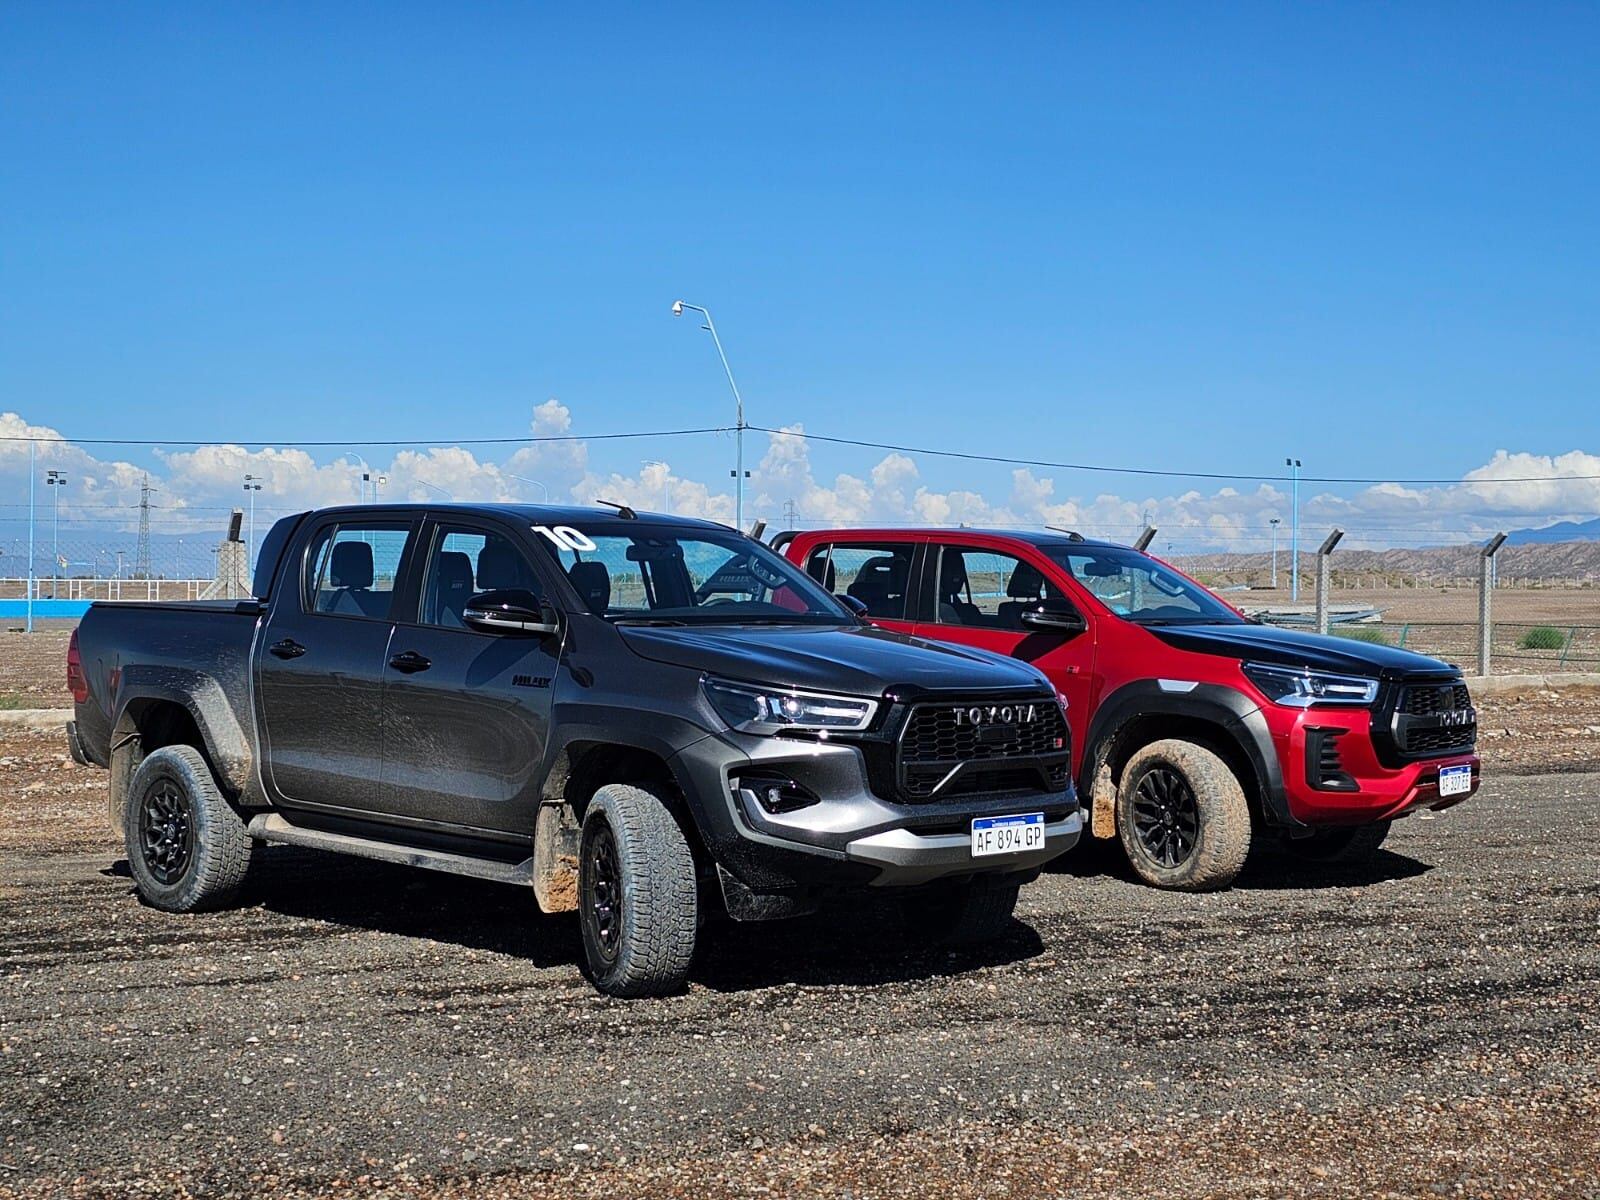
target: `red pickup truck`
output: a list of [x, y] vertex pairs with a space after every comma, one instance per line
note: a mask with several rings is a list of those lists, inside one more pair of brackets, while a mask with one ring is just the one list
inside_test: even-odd
[[1231, 884], [1254, 845], [1270, 839], [1304, 858], [1324, 861], [1369, 856], [1381, 845], [1393, 821], [1420, 808], [1445, 809], [1473, 795], [1479, 784], [1475, 709], [1458, 667], [1388, 646], [1267, 626], [1246, 617], [1173, 567], [1135, 549], [1064, 532], [999, 532], [962, 529], [856, 529], [779, 533], [772, 543], [829, 589], [857, 601], [869, 620], [888, 629], [1018, 657], [1042, 669], [1068, 704], [1074, 772], [1097, 838], [1118, 838], [1135, 873], [1155, 887], [1214, 890]]

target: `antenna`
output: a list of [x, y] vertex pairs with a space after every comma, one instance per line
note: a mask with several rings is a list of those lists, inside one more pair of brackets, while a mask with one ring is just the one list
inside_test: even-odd
[[637, 514], [634, 509], [624, 504], [607, 500], [601, 499], [595, 503], [615, 509], [621, 518], [632, 520], [637, 519]]

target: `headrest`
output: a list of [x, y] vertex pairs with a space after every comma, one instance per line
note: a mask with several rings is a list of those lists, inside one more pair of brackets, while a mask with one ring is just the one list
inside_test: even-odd
[[955, 554], [947, 554], [942, 557], [940, 571], [940, 584], [939, 589], [941, 596], [947, 596], [963, 590], [967, 584], [967, 573], [961, 557]]
[[1006, 593], [1009, 598], [1024, 599], [1037, 599], [1041, 597], [1046, 582], [1041, 572], [1031, 564], [1021, 561], [1008, 581]]
[[477, 563], [477, 586], [480, 591], [525, 588], [529, 586], [521, 557], [513, 547], [501, 541], [488, 540], [479, 552]]
[[603, 615], [609, 606], [611, 593], [611, 578], [604, 562], [592, 561], [575, 561], [568, 569], [568, 576], [573, 586], [589, 610], [596, 615]]
[[836, 591], [836, 572], [831, 557], [824, 552], [819, 551], [810, 560], [807, 566], [807, 573], [817, 582], [830, 592]]
[[470, 556], [464, 552], [447, 552], [439, 553], [437, 567], [437, 586], [441, 592], [472, 591], [474, 575]]
[[371, 588], [374, 577], [372, 546], [364, 541], [337, 542], [333, 548], [329, 571], [329, 583], [334, 588]]

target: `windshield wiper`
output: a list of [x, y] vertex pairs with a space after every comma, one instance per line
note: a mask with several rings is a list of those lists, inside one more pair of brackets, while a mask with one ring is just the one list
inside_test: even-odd
[[613, 625], [670, 626], [685, 626], [690, 623], [680, 619], [664, 617], [621, 617], [613, 619]]

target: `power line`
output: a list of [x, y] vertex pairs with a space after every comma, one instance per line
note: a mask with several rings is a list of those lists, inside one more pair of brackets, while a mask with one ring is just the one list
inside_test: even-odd
[[[912, 454], [1020, 466], [1129, 475], [1242, 482], [1290, 482], [1293, 477], [1286, 475], [1260, 475], [1112, 466], [1033, 459], [885, 443], [749, 425], [750, 430], [820, 442]], [[1380, 477], [1322, 477], [1301, 475], [1301, 482], [1340, 484], [1383, 484], [1446, 486], [1475, 486], [1520, 483], [1553, 483], [1600, 480], [1600, 475], [1568, 475], [1465, 480], [1459, 478], [1439, 479]]]
[[688, 436], [734, 432], [734, 426], [574, 435], [540, 435], [509, 437], [359, 440], [309, 440], [287, 439], [265, 440], [231, 440], [80, 438], [59, 435], [47, 436], [3, 435], [0, 440], [4, 442], [75, 445], [100, 445], [156, 448], [177, 447], [213, 448], [218, 447], [349, 448], [411, 448], [422, 446], [518, 445]]

